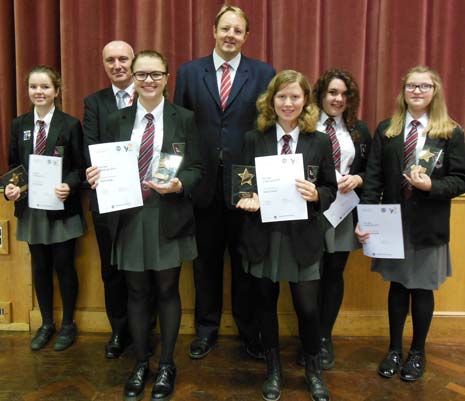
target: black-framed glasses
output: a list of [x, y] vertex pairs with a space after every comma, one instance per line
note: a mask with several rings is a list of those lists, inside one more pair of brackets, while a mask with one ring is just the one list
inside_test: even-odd
[[418, 84], [414, 84], [408, 83], [406, 84], [405, 85], [405, 91], [410, 92], [414, 92], [417, 88], [423, 93], [429, 92], [434, 86], [434, 85], [426, 83]]
[[158, 71], [146, 72], [142, 71], [138, 71], [133, 73], [134, 78], [139, 81], [144, 81], [150, 76], [153, 81], [159, 81], [167, 74], [166, 72]]

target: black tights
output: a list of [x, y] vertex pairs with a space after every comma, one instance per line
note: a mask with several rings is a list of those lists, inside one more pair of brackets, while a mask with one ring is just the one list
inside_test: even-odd
[[322, 260], [323, 264], [322, 269], [322, 275], [320, 283], [320, 320], [322, 337], [331, 338], [333, 328], [341, 306], [344, 294], [344, 278], [343, 274], [346, 263], [349, 256], [349, 252], [337, 252], [333, 253], [325, 253]]
[[29, 244], [32, 263], [33, 279], [40, 310], [42, 317], [42, 324], [53, 324], [53, 271], [55, 270], [57, 275], [63, 307], [63, 311], [62, 324], [67, 325], [73, 323], [74, 312], [78, 290], [78, 279], [74, 264], [75, 238], [67, 241], [63, 242], [46, 245], [42, 244]]
[[402, 351], [402, 338], [405, 321], [408, 313], [410, 301], [410, 296], [412, 301], [411, 306], [413, 329], [413, 337], [410, 349], [424, 352], [426, 339], [432, 319], [434, 308], [434, 295], [432, 290], [420, 289], [408, 289], [399, 283], [395, 282], [391, 282], [388, 299], [388, 304], [390, 331], [390, 350], [394, 350], [400, 352]]
[[176, 342], [179, 331], [181, 316], [181, 301], [179, 291], [179, 285], [180, 267], [177, 267], [161, 271], [125, 272], [128, 289], [128, 316], [129, 326], [134, 344], [135, 355], [137, 362], [142, 362], [148, 360], [148, 338], [153, 305], [152, 298], [152, 291], [156, 293], [159, 316], [161, 336], [161, 347], [160, 364], [174, 364], [173, 355]]
[[[302, 342], [303, 348], [306, 353], [314, 355], [319, 352], [320, 336], [318, 310], [318, 294], [319, 280], [294, 283], [289, 283], [291, 291], [294, 308], [298, 317], [299, 336]], [[265, 350], [279, 347], [279, 329], [277, 311], [277, 305], [279, 294], [279, 283], [274, 283], [270, 280], [266, 278], [255, 278], [258, 297], [260, 304], [260, 331], [262, 336], [262, 340]]]

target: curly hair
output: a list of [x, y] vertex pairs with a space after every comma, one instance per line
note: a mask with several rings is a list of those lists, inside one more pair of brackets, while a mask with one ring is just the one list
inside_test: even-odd
[[309, 133], [315, 131], [318, 119], [319, 110], [312, 102], [312, 97], [310, 85], [304, 75], [294, 70], [283, 70], [276, 75], [270, 82], [265, 92], [260, 95], [256, 103], [258, 111], [257, 124], [257, 128], [260, 132], [264, 132], [277, 122], [277, 116], [274, 105], [274, 98], [277, 92], [287, 85], [294, 83], [299, 84], [304, 93], [305, 103], [302, 111], [298, 118], [298, 124], [300, 131]]
[[357, 114], [360, 101], [360, 97], [358, 85], [351, 75], [345, 70], [336, 68], [325, 71], [318, 79], [313, 89], [313, 96], [316, 103], [320, 110], [323, 110], [323, 100], [329, 86], [333, 79], [339, 79], [343, 81], [347, 87], [346, 98], [346, 107], [343, 113], [343, 119], [348, 129], [354, 129], [357, 122]]
[[52, 67], [45, 65], [37, 65], [32, 67], [29, 71], [26, 76], [25, 82], [27, 87], [29, 87], [29, 82], [30, 76], [34, 73], [45, 73], [50, 79], [54, 88], [57, 92], [57, 96], [55, 97], [54, 102], [56, 108], [61, 109], [62, 101], [62, 85], [61, 76], [59, 72]]
[[393, 137], [403, 133], [403, 128], [408, 108], [405, 98], [405, 85], [412, 74], [417, 73], [427, 73], [433, 82], [434, 88], [433, 96], [428, 110], [429, 120], [428, 125], [425, 130], [431, 138], [450, 138], [453, 131], [459, 124], [449, 117], [447, 110], [442, 82], [438, 73], [429, 67], [420, 65], [410, 69], [402, 79], [402, 89], [396, 99], [396, 109], [394, 114], [391, 119], [390, 124], [385, 134], [388, 137]]

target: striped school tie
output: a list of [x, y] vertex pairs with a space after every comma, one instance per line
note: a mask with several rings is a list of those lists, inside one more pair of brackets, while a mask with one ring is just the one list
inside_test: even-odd
[[36, 143], [35, 147], [34, 154], [41, 155], [43, 155], [45, 151], [46, 139], [47, 139], [45, 129], [45, 122], [41, 120], [36, 121], [39, 125], [39, 131], [36, 138]]
[[325, 122], [326, 128], [326, 132], [330, 137], [330, 138], [332, 145], [332, 152], [333, 160], [336, 170], [340, 171], [341, 165], [341, 153], [339, 141], [338, 141], [335, 128], [334, 126], [335, 122], [333, 118], [329, 117]]
[[220, 86], [220, 95], [221, 107], [223, 111], [225, 110], [228, 98], [230, 94], [232, 84], [231, 80], [230, 69], [230, 65], [227, 63], [225, 63], [221, 66], [222, 70], [222, 74]]
[[284, 143], [283, 144], [281, 151], [281, 155], [290, 154], [292, 154], [292, 151], [289, 143], [291, 138], [291, 136], [289, 135], [283, 135], [282, 138]]
[[[417, 128], [421, 123], [417, 120], [412, 120], [411, 125], [412, 127], [407, 135], [404, 145], [404, 170], [415, 161], [416, 157], [415, 153], [418, 139], [418, 132]], [[412, 187], [407, 180], [403, 179], [402, 184], [402, 188], [404, 199], [410, 199], [412, 192]]]
[[[141, 184], [145, 178], [149, 167], [152, 161], [153, 153], [153, 143], [155, 131], [154, 121], [154, 117], [151, 113], [147, 113], [144, 117], [148, 120], [143, 134], [140, 147], [138, 159], [139, 175]], [[151, 193], [151, 189], [142, 185], [142, 194], [144, 201]]]

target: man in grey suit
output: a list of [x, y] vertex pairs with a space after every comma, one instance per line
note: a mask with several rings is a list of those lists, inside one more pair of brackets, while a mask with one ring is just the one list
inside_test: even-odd
[[192, 359], [203, 358], [209, 353], [216, 341], [222, 313], [224, 252], [227, 246], [231, 260], [232, 290], [232, 312], [242, 341], [248, 354], [263, 359], [253, 299], [252, 280], [242, 269], [238, 246], [238, 240], [243, 214], [231, 204], [231, 165], [241, 163], [241, 152], [244, 133], [253, 128], [256, 115], [256, 101], [276, 72], [269, 65], [242, 55], [241, 50], [249, 34], [249, 25], [247, 15], [238, 7], [224, 5], [217, 14], [213, 28], [215, 47], [213, 53], [206, 57], [194, 60], [181, 66], [177, 72], [174, 102], [194, 112], [198, 130], [203, 161], [206, 167], [206, 174], [192, 195], [195, 208], [197, 245], [199, 256], [194, 262], [194, 277], [196, 293], [195, 312], [196, 339], [191, 344], [189, 354]]
[[[112, 137], [107, 137], [106, 128], [108, 115], [117, 110], [132, 104], [134, 89], [132, 78], [131, 65], [134, 55], [133, 49], [128, 43], [121, 41], [112, 41], [105, 45], [102, 52], [103, 62], [106, 73], [111, 82], [111, 86], [90, 95], [84, 99], [84, 117], [83, 121], [84, 143], [84, 149], [87, 165], [91, 165], [88, 149], [88, 145], [113, 141]], [[95, 191], [91, 191], [91, 207], [93, 220], [101, 261], [101, 274], [104, 286], [106, 312], [112, 329], [112, 335], [105, 348], [105, 356], [110, 359], [119, 357], [127, 344], [128, 337], [127, 322], [127, 289], [123, 271], [119, 271], [117, 266], [111, 264], [112, 241], [107, 221], [107, 215], [99, 213]]]

